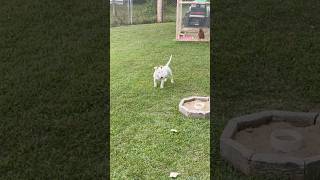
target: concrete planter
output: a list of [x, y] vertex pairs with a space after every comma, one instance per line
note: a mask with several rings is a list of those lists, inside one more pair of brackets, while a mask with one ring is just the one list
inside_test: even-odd
[[[185, 98], [180, 101], [179, 106], [179, 111], [183, 114], [188, 117], [197, 118], [209, 118], [210, 116], [210, 97], [203, 97], [197, 96], [193, 96], [191, 97]], [[191, 105], [187, 105], [187, 103], [191, 103], [194, 102], [194, 105], [190, 106]]]
[[[235, 134], [242, 130], [248, 128], [248, 129], [273, 122], [289, 122], [297, 127], [316, 126], [320, 124], [320, 118], [318, 118], [318, 113], [293, 112], [281, 111], [264, 111], [262, 112], [256, 113], [231, 119], [226, 126], [220, 138], [220, 149], [222, 158], [223, 158], [230, 163], [237, 169], [248, 175], [266, 175], [268, 176], [273, 175], [288, 178], [293, 180], [314, 179], [319, 179], [320, 175], [320, 153], [316, 156], [301, 158], [290, 156], [285, 153], [281, 155], [274, 153], [259, 152], [238, 142], [234, 138]], [[294, 137], [297, 142], [290, 142], [289, 147], [293, 149], [300, 145], [300, 138], [296, 134], [289, 132], [280, 132]], [[281, 149], [280, 142], [276, 141], [272, 143]]]

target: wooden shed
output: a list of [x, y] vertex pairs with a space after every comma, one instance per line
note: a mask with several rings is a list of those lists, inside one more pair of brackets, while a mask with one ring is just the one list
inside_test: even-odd
[[197, 0], [193, 1], [181, 0], [177, 0], [176, 19], [176, 41], [210, 41], [210, 1], [206, 0]]

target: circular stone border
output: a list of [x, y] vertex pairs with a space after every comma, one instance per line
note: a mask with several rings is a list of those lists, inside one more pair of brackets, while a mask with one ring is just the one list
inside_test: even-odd
[[230, 120], [224, 129], [222, 134], [220, 137], [220, 151], [222, 158], [233, 165], [237, 169], [247, 175], [268, 175], [266, 176], [274, 175], [280, 177], [286, 177], [292, 179], [312, 179], [320, 177], [320, 154], [315, 156], [304, 158], [299, 158], [286, 155], [281, 155], [273, 153], [262, 153], [256, 152], [248, 147], [234, 140], [233, 137], [237, 132], [250, 127], [255, 127], [272, 122], [289, 122], [295, 126], [304, 127], [314, 125], [320, 127], [320, 120], [319, 113], [303, 112], [275, 111], [264, 111], [234, 118]]
[[210, 109], [209, 111], [197, 110], [193, 110], [189, 109], [184, 106], [184, 103], [196, 100], [204, 101], [208, 101], [210, 105], [210, 97], [202, 96], [192, 96], [190, 97], [184, 98], [180, 101], [179, 106], [179, 111], [183, 114], [188, 117], [197, 118], [209, 118], [210, 116]]

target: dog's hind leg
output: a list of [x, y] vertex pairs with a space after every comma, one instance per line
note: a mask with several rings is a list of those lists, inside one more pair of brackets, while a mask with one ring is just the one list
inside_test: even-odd
[[169, 67], [169, 74], [171, 81], [171, 83], [174, 83], [172, 71]]

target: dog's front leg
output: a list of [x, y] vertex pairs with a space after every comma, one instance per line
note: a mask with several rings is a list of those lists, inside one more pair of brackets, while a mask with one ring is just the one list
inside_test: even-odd
[[160, 88], [162, 89], [164, 86], [164, 80], [161, 80]]
[[157, 83], [155, 77], [154, 80], [154, 87], [157, 87]]

